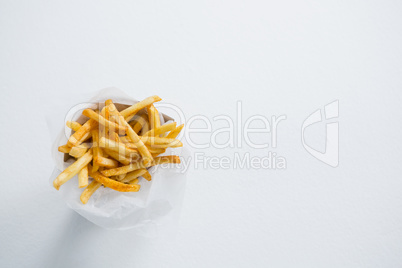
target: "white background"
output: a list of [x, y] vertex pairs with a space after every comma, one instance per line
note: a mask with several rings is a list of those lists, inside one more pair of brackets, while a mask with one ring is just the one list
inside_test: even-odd
[[[1, 96], [0, 121], [1, 125], [0, 154], [1, 171], [0, 204], [0, 267], [402, 267], [401, 119], [402, 83], [402, 3], [398, 1], [66, 1], [2, 1], [0, 5], [0, 84]], [[105, 230], [90, 223], [68, 208], [48, 182], [53, 166], [50, 154], [51, 143], [46, 120], [50, 107], [73, 105], [83, 93], [88, 94], [109, 86], [117, 86], [138, 100], [157, 93], [167, 102], [177, 104], [189, 116], [201, 114], [211, 118], [223, 114], [235, 117], [237, 100], [242, 102], [245, 118], [258, 113], [267, 117], [284, 114], [288, 118], [278, 125], [278, 148], [268, 148], [287, 159], [287, 170], [190, 168], [181, 217], [176, 236], [169, 239], [150, 239], [137, 236], [131, 232]], [[301, 145], [300, 128], [307, 115], [335, 100], [339, 100], [340, 163], [338, 168], [332, 168], [309, 155]], [[262, 156], [267, 152], [244, 146], [240, 148], [193, 150], [209, 156], [232, 156], [236, 152]], [[325, 123], [306, 132], [307, 140], [312, 147], [324, 147]], [[202, 134], [198, 139], [207, 140], [210, 134]], [[213, 122], [214, 130], [220, 125]]]

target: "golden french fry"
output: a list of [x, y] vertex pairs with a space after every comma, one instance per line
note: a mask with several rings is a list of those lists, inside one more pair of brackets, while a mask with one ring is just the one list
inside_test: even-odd
[[61, 173], [59, 175], [53, 182], [53, 186], [58, 190], [59, 190], [60, 186], [65, 183], [77, 174], [84, 167], [92, 160], [92, 149], [89, 150], [89, 151], [77, 160], [67, 168]]
[[58, 151], [64, 153], [69, 153], [71, 151], [71, 147], [66, 144], [67, 145], [63, 145], [58, 147]]
[[101, 156], [101, 152], [99, 146], [99, 134], [98, 129], [95, 129], [91, 131], [92, 137], [93, 158], [93, 162], [92, 171], [94, 172], [98, 170], [99, 169], [99, 165], [97, 163], [97, 159]]
[[89, 199], [92, 195], [102, 184], [98, 182], [95, 180], [93, 180], [87, 187], [83, 192], [81, 195], [80, 199], [83, 204], [85, 204], [87, 203]]
[[126, 118], [132, 114], [136, 114], [139, 111], [154, 103], [162, 100], [161, 98], [155, 95], [147, 98], [142, 101], [138, 102], [131, 106], [127, 108], [120, 112], [121, 115]]
[[78, 174], [78, 178], [79, 188], [87, 187], [88, 185], [88, 167], [87, 165], [81, 169]]
[[96, 159], [96, 161], [94, 157], [94, 159], [95, 163], [99, 166], [100, 166], [108, 168], [114, 168], [118, 167], [118, 162], [116, 160], [110, 159], [100, 156], [99, 155]]
[[166, 137], [167, 138], [171, 138], [175, 139], [181, 131], [183, 129], [184, 125], [185, 124], [183, 124], [179, 126], [170, 132]]
[[163, 148], [156, 148], [148, 147], [149, 151], [153, 154], [160, 154], [165, 152], [165, 149]]
[[126, 147], [124, 143], [113, 141], [115, 140], [107, 139], [103, 137], [103, 138], [100, 139], [99, 144], [100, 147], [109, 149], [118, 153], [121, 155], [129, 156], [135, 159], [135, 158], [139, 159], [140, 156], [137, 150], [135, 149]]
[[154, 129], [159, 127], [160, 125], [160, 119], [158, 111], [156, 109], [152, 103], [151, 105], [147, 107], [148, 116], [150, 124], [150, 129]]
[[161, 144], [171, 144], [175, 142], [179, 142], [179, 140], [172, 139], [163, 137], [160, 137], [140, 136], [141, 141], [146, 144], [148, 145]]
[[73, 121], [67, 121], [66, 123], [67, 127], [68, 127], [74, 131], [77, 131], [82, 125], [77, 122]]
[[140, 179], [136, 178], [134, 179], [127, 183], [132, 184], [138, 184], [139, 180]]
[[141, 176], [148, 171], [144, 168], [145, 169], [140, 169], [132, 171], [133, 172], [125, 173], [126, 175], [122, 180], [118, 180], [124, 183], [130, 182], [132, 180], [139, 177], [140, 176]]
[[150, 129], [150, 123], [148, 122], [142, 126], [141, 131], [141, 135], [143, 135], [149, 131]]
[[154, 129], [152, 129], [143, 135], [144, 136], [157, 136], [166, 132], [174, 130], [176, 127], [176, 122], [171, 123], [165, 124], [161, 126]]
[[139, 191], [140, 187], [140, 185], [131, 185], [122, 183], [115, 180], [113, 180], [104, 176], [98, 172], [90, 172], [90, 176], [94, 178], [97, 181], [107, 187], [117, 191], [124, 192], [135, 192]]
[[100, 124], [104, 126], [109, 128], [112, 126], [116, 129], [126, 131], [126, 127], [122, 125], [119, 125], [106, 119], [101, 115], [97, 113], [91, 109], [85, 109], [82, 114], [96, 121]]
[[[131, 165], [124, 166], [117, 168], [112, 169], [108, 169], [101, 171], [102, 174], [107, 177], [118, 175], [130, 172], [135, 170], [144, 168], [149, 167], [143, 162], [145, 161], [138, 161], [140, 162], [136, 162], [129, 164]], [[158, 157], [153, 160], [150, 164], [149, 166], [152, 166], [161, 164], [172, 163], [180, 163], [180, 158], [177, 156], [161, 156], [163, 157]]]
[[80, 145], [84, 140], [84, 138], [89, 132], [97, 127], [98, 127], [98, 122], [92, 119], [89, 119], [86, 123], [81, 126], [73, 135], [71, 135], [67, 143], [67, 145], [71, 147]]
[[181, 141], [177, 140], [175, 140], [175, 142], [168, 144], [151, 144], [150, 146], [155, 149], [160, 148], [158, 149], [165, 148], [173, 148], [182, 147], [183, 145]]
[[111, 115], [115, 115], [119, 117], [119, 124], [123, 124], [127, 127], [126, 131], [127, 135], [136, 146], [138, 150], [142, 157], [145, 164], [149, 164], [152, 162], [153, 158], [151, 154], [148, 150], [147, 148], [140, 139], [138, 135], [134, 132], [131, 126], [125, 121], [124, 117], [120, 115], [120, 114], [112, 102], [106, 107], [108, 108]]
[[148, 181], [151, 181], [151, 177], [152, 178], [150, 173], [147, 171], [141, 176], [144, 178]]
[[121, 174], [117, 176], [116, 175], [116, 180], [121, 181], [126, 177], [127, 173], [125, 174]]
[[118, 152], [105, 148], [102, 149], [111, 157], [124, 165], [129, 165], [131, 162], [131, 160], [127, 157], [123, 155], [120, 155]]
[[[146, 114], [143, 114], [139, 116], [136, 115], [136, 117], [134, 121], [130, 122], [130, 124], [135, 132], [137, 133], [141, 132], [140, 131], [146, 124], [147, 128], [149, 128], [148, 117]], [[126, 120], [127, 121], [129, 121], [127, 117]]]
[[78, 158], [82, 156], [86, 153], [89, 148], [85, 146], [84, 147], [82, 143], [81, 145], [77, 146], [73, 146], [70, 151], [69, 154], [72, 156], [76, 158]]

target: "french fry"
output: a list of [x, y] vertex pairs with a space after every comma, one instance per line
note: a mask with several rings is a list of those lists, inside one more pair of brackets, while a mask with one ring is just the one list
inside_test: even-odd
[[69, 154], [70, 155], [76, 158], [78, 158], [82, 156], [86, 153], [89, 148], [85, 146], [84, 147], [82, 143], [81, 145], [77, 146], [73, 146], [70, 151]]
[[162, 137], [160, 137], [140, 136], [141, 141], [145, 144], [149, 145], [160, 144], [171, 144], [176, 142], [180, 142], [179, 140]]
[[[129, 164], [131, 165], [124, 166], [117, 168], [112, 169], [108, 169], [101, 171], [102, 175], [106, 176], [107, 177], [118, 175], [130, 172], [135, 170], [144, 168], [149, 167], [143, 162], [145, 161], [138, 161], [140, 162], [136, 162]], [[158, 157], [153, 160], [150, 164], [149, 166], [154, 166], [157, 165], [171, 163], [180, 163], [180, 158], [177, 156], [161, 156], [163, 157]]]
[[98, 129], [95, 129], [91, 131], [92, 137], [93, 147], [93, 162], [92, 171], [94, 172], [98, 170], [99, 169], [99, 165], [97, 163], [98, 158], [101, 156], [101, 152], [99, 146], [99, 134]]
[[91, 161], [93, 156], [92, 153], [92, 149], [89, 150], [89, 151], [77, 160], [67, 168], [61, 173], [59, 175], [53, 182], [53, 186], [58, 190], [59, 190], [60, 186], [67, 182], [69, 180], [76, 175], [77, 175], [80, 170], [84, 167]]
[[160, 125], [160, 119], [158, 111], [156, 109], [152, 103], [151, 105], [147, 107], [147, 109], [150, 125], [150, 129], [154, 129], [159, 127]]
[[181, 125], [177, 127], [169, 133], [166, 137], [167, 138], [171, 138], [175, 139], [179, 134], [183, 128], [184, 126], [184, 124]]
[[119, 153], [106, 148], [103, 148], [104, 151], [111, 157], [124, 165], [129, 165], [131, 162], [131, 160], [127, 157], [123, 155], [120, 155]]
[[102, 184], [98, 182], [95, 180], [93, 180], [86, 188], [83, 192], [80, 197], [81, 202], [84, 204], [86, 204], [87, 203], [89, 199], [93, 194]]
[[100, 166], [108, 168], [114, 168], [118, 167], [118, 162], [116, 160], [110, 159], [100, 156], [99, 156], [95, 159], [94, 157], [95, 164], [99, 166], [100, 168]]
[[102, 148], [106, 148], [110, 150], [114, 151], [120, 154], [121, 155], [129, 156], [135, 159], [135, 158], [139, 159], [141, 157], [136, 149], [126, 147], [124, 143], [113, 141], [115, 140], [107, 139], [103, 137], [104, 138], [101, 138], [99, 142], [99, 146]]
[[123, 130], [121, 131], [126, 131], [126, 127], [122, 125], [119, 125], [106, 119], [101, 115], [97, 113], [91, 109], [85, 109], [82, 114], [96, 121], [100, 124], [108, 128], [109, 128], [112, 126], [116, 129]]
[[94, 178], [94, 180], [95, 180], [107, 187], [117, 191], [124, 192], [135, 192], [139, 191], [140, 187], [140, 185], [131, 185], [122, 183], [104, 176], [98, 172], [90, 172], [90, 176]]
[[141, 135], [143, 135], [149, 131], [150, 129], [150, 125], [148, 121], [147, 123], [143, 125], [141, 131]]
[[88, 185], [88, 167], [87, 165], [81, 169], [78, 174], [78, 180], [79, 188], [87, 187]]
[[147, 171], [141, 176], [144, 178], [148, 181], [151, 181], [151, 177], [152, 178], [150, 173]]
[[132, 184], [138, 184], [139, 180], [140, 179], [136, 178], [134, 179], [127, 183]]
[[58, 151], [64, 153], [69, 153], [71, 151], [71, 147], [66, 144], [67, 145], [63, 145], [58, 147]]
[[73, 121], [67, 121], [66, 123], [67, 127], [68, 127], [74, 131], [77, 131], [82, 125], [77, 122]]
[[89, 119], [86, 123], [81, 126], [73, 135], [71, 135], [67, 143], [67, 145], [71, 147], [80, 145], [84, 140], [84, 138], [89, 132], [97, 127], [98, 127], [98, 122], [92, 119]]
[[161, 134], [166, 133], [166, 132], [174, 130], [176, 127], [176, 122], [172, 122], [174, 123], [165, 124], [159, 127], [152, 129], [143, 135], [144, 136], [157, 136]]
[[139, 111], [154, 103], [162, 100], [161, 98], [155, 95], [147, 98], [142, 101], [138, 102], [131, 106], [127, 108], [120, 112], [121, 115], [126, 118], [132, 114], [136, 114]]
[[173, 148], [182, 147], [183, 145], [181, 141], [175, 140], [175, 142], [168, 144], [154, 144], [150, 145], [152, 149], [153, 148], [155, 149], [160, 148], [158, 149], [165, 148]]
[[[127, 175], [121, 180], [118, 180], [124, 183], [130, 182], [132, 180], [137, 178], [147, 172], [148, 171], [144, 168], [142, 169], [135, 170], [133, 171], [128, 173], [124, 173]], [[119, 174], [118, 176], [120, 176]]]
[[117, 176], [116, 175], [116, 180], [121, 181], [126, 177], [127, 173], [125, 174], [121, 174]]
[[[142, 114], [141, 116], [137, 116], [137, 117], [134, 121], [130, 122], [130, 124], [135, 132], [138, 134], [140, 131], [145, 125], [149, 128], [148, 117], [146, 114]], [[128, 119], [125, 120], [128, 121]]]
[[124, 117], [120, 115], [113, 103], [111, 103], [106, 107], [108, 108], [111, 115], [115, 115], [119, 117], [119, 124], [123, 124], [127, 128], [126, 131], [127, 135], [135, 145], [137, 148], [142, 157], [145, 164], [149, 164], [152, 162], [153, 158], [151, 154], [148, 150], [147, 148], [140, 139], [138, 135], [134, 132], [131, 126], [125, 121]]

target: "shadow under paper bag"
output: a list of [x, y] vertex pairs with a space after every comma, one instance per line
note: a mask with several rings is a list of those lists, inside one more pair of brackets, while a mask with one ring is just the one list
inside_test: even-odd
[[[185, 190], [186, 176], [181, 163], [170, 168], [160, 168], [157, 166], [148, 169], [152, 176], [152, 180], [148, 181], [141, 177], [139, 183], [141, 187], [139, 192], [118, 192], [109, 188], [101, 187], [92, 195], [87, 204], [82, 204], [80, 200], [80, 195], [85, 188], [78, 188], [78, 178], [76, 176], [60, 187], [59, 191], [62, 198], [66, 201], [67, 205], [88, 220], [99, 226], [109, 229], [114, 229], [123, 230], [136, 228], [140, 231], [139, 234], [146, 236], [155, 236], [160, 228], [164, 226], [176, 227]], [[59, 126], [61, 129], [57, 137], [51, 137], [54, 141], [52, 148], [52, 157], [55, 163], [56, 167], [49, 181], [53, 188], [53, 180], [66, 168], [73, 162], [71, 158], [65, 163], [63, 153], [58, 152], [58, 147], [67, 143], [67, 137], [65, 131], [65, 127], [61, 127], [61, 124], [53, 124], [49, 127]], [[107, 99], [111, 99], [116, 103], [124, 105], [131, 105], [137, 101], [129, 97], [122, 91], [116, 88], [107, 88], [100, 91], [92, 98], [82, 105], [82, 109], [92, 107], [99, 103], [104, 103]], [[181, 159], [189, 159], [189, 151], [181, 146], [180, 148], [168, 149], [164, 155], [169, 154], [179, 155]], [[81, 113], [77, 113], [70, 118], [66, 120], [83, 120]], [[170, 117], [163, 115], [160, 120], [173, 121]], [[67, 112], [72, 107], [65, 107]], [[57, 131], [50, 131], [54, 133]]]

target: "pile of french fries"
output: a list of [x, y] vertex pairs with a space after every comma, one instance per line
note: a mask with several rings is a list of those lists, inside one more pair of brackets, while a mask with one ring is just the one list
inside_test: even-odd
[[[56, 189], [78, 174], [78, 184], [80, 188], [86, 187], [82, 193], [80, 199], [82, 203], [86, 204], [95, 191], [102, 185], [111, 189], [122, 192], [136, 192], [140, 190], [139, 176], [151, 181], [151, 175], [148, 171], [149, 167], [162, 164], [175, 163], [180, 163], [180, 158], [174, 155], [164, 156], [158, 156], [165, 152], [167, 148], [182, 147], [182, 143], [177, 138], [184, 125], [176, 126], [176, 122], [161, 125], [160, 116], [154, 104], [162, 99], [157, 96], [152, 96], [119, 111], [112, 100], [107, 100], [104, 107], [100, 110], [85, 109], [82, 114], [90, 119], [82, 125], [77, 122], [68, 121], [67, 126], [75, 132], [69, 137], [67, 144], [61, 146], [57, 149], [63, 153], [68, 154], [76, 160], [53, 181], [53, 185]], [[89, 177], [94, 178], [89, 184]]]

